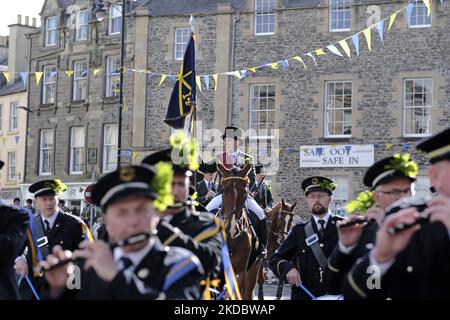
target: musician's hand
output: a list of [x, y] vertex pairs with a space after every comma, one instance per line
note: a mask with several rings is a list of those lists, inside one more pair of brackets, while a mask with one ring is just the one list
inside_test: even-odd
[[398, 212], [387, 217], [382, 224], [377, 234], [376, 244], [373, 253], [375, 259], [378, 263], [382, 263], [390, 261], [396, 257], [398, 253], [399, 253], [405, 249], [415, 232], [416, 232], [420, 229], [420, 225], [418, 224], [410, 228], [404, 230], [392, 235], [388, 232], [389, 228], [393, 227], [398, 224], [413, 224], [419, 216], [416, 208], [406, 208], [408, 209], [403, 209]]
[[442, 195], [438, 195], [427, 202], [427, 206], [426, 213], [430, 214], [430, 223], [437, 222], [442, 222], [450, 232], [450, 198]]
[[27, 274], [28, 274], [28, 265], [26, 259], [25, 260], [22, 256], [17, 259], [15, 264], [14, 267], [15, 271], [18, 275], [22, 277]]
[[375, 219], [377, 222], [380, 226], [384, 218], [385, 214], [384, 210], [380, 208], [376, 207], [371, 207], [373, 208], [369, 208], [365, 213], [366, 218], [367, 216], [367, 220]]
[[99, 277], [107, 282], [110, 282], [114, 279], [118, 272], [117, 268], [114, 261], [113, 256], [108, 244], [102, 241], [97, 241], [93, 242], [82, 242], [79, 246], [81, 250], [76, 250], [73, 255], [77, 258], [81, 258], [86, 259], [84, 267], [85, 270], [90, 270], [88, 269], [93, 268]]
[[292, 268], [286, 275], [286, 279], [290, 285], [298, 286], [301, 282], [301, 281], [300, 275], [296, 268]]
[[[342, 228], [338, 228], [338, 232], [339, 240], [342, 244], [343, 246], [347, 247], [351, 247], [356, 245], [361, 237], [362, 232], [364, 227], [367, 223], [365, 222], [361, 222], [363, 223], [358, 223], [354, 225]], [[353, 215], [352, 215], [344, 222], [352, 221], [360, 219], [360, 217]]]
[[[74, 269], [68, 267], [72, 264], [70, 263], [62, 266], [54, 269], [50, 271], [45, 271], [44, 272], [45, 277], [51, 288], [50, 293], [52, 297], [56, 298], [63, 292], [67, 285], [67, 281], [69, 277], [70, 273], [69, 271]], [[57, 245], [52, 248], [52, 253], [47, 256], [43, 264], [45, 269], [46, 267], [50, 267], [62, 261], [69, 259], [73, 254], [69, 251], [64, 251], [61, 246]]]
[[255, 191], [251, 193], [251, 195], [254, 199], [256, 197], [257, 193], [256, 191]]
[[214, 193], [211, 189], [210, 192], [209, 190], [206, 196], [209, 198], [213, 198], [215, 195], [215, 191]]

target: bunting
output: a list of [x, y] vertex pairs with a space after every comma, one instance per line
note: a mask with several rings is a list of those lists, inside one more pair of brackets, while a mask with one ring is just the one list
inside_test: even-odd
[[37, 85], [39, 85], [40, 82], [43, 74], [43, 72], [35, 72], [36, 84]]
[[26, 87], [28, 79], [28, 72], [20, 72], [20, 76], [23, 83], [24, 87]]
[[371, 51], [371, 29], [370, 27], [368, 28], [363, 31], [367, 44], [369, 51]]
[[349, 47], [346, 41], [347, 40], [343, 40], [339, 41], [339, 43], [341, 47], [349, 58], [351, 58], [351, 52]]

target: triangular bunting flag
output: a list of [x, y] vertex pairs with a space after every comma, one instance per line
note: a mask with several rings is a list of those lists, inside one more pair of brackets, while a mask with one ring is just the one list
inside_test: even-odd
[[101, 71], [101, 69], [94, 69], [93, 74], [94, 78], [98, 73], [99, 72]]
[[276, 63], [272, 63], [270, 64], [272, 69], [278, 69], [278, 62], [274, 62]]
[[218, 85], [218, 74], [216, 74], [212, 75], [212, 76], [214, 80], [214, 90], [217, 91]]
[[407, 14], [408, 24], [411, 20], [411, 15], [413, 8], [414, 3], [410, 3], [407, 7]]
[[66, 73], [68, 77], [71, 77], [73, 75], [74, 71], [72, 70], [67, 70]]
[[312, 54], [311, 52], [306, 54], [306, 55], [310, 56], [314, 61], [316, 68], [318, 66], [315, 58]]
[[209, 89], [210, 80], [208, 75], [207, 75], [203, 77], [205, 78], [204, 79], [205, 85], [208, 91]]
[[256, 73], [256, 68], [254, 67], [252, 67], [248, 69], [251, 71], [251, 72]]
[[125, 113], [123, 114], [127, 113], [128, 109], [128, 107], [127, 102], [125, 97], [123, 97], [122, 113]]
[[175, 81], [176, 80], [176, 76], [174, 75], [170, 75], [170, 79], [171, 81]]
[[122, 72], [124, 76], [127, 72], [129, 70], [125, 67], [123, 67]]
[[133, 70], [129, 69], [128, 69], [125, 74], [127, 76], [131, 75], [133, 72]]
[[431, 11], [430, 0], [423, 0], [423, 2], [425, 5], [427, 9], [427, 15], [429, 16], [431, 15]]
[[167, 76], [168, 75], [162, 74], [161, 77], [160, 81], [158, 85], [159, 88], [165, 80]]
[[303, 60], [300, 56], [296, 56], [291, 59], [293, 59], [298, 61], [302, 63], [305, 69], [307, 69], [307, 67]]
[[363, 31], [364, 33], [369, 51], [371, 51], [371, 28], [368, 28]]
[[358, 57], [360, 53], [359, 50], [359, 36], [360, 35], [356, 34], [352, 36], [353, 45], [354, 45], [357, 55]]
[[390, 16], [390, 22], [389, 20], [388, 30], [387, 28], [388, 32], [390, 30], [397, 15], [397, 12], [396, 12]]
[[139, 152], [135, 151], [133, 151], [132, 154], [132, 161], [134, 161], [139, 154]]
[[388, 144], [386, 147], [386, 151], [388, 151], [393, 150], [391, 149], [395, 146], [392, 144]]
[[339, 43], [341, 47], [349, 58], [351, 58], [351, 52], [349, 47], [346, 41], [347, 40], [343, 40], [339, 41]]
[[243, 77], [244, 79], [247, 75], [247, 70], [241, 70], [242, 79]]
[[232, 72], [232, 75], [238, 78], [238, 79], [242, 79], [242, 77], [240, 71], [236, 71]]
[[281, 62], [284, 68], [289, 68], [289, 64], [288, 60], [284, 60]]
[[383, 20], [382, 20], [377, 23], [377, 28], [380, 38], [383, 44], [384, 42], [384, 25]]
[[35, 72], [36, 82], [36, 83], [38, 86], [40, 82], [43, 75], [43, 72]]
[[328, 45], [327, 48], [329, 50], [333, 53], [341, 57], [343, 56], [339, 51], [334, 45]]
[[28, 77], [28, 72], [20, 72], [20, 76], [24, 86], [25, 87], [27, 83]]
[[3, 74], [5, 77], [7, 81], [7, 83], [10, 83], [11, 81], [11, 72], [3, 72]]
[[319, 48], [320, 49], [316, 49], [315, 52], [317, 56], [324, 55], [325, 55], [325, 51], [324, 53], [323, 49]]
[[20, 137], [21, 136], [15, 136], [16, 145], [18, 145]]
[[202, 89], [201, 82], [201, 78], [200, 76], [196, 76], [196, 83], [201, 93]]
[[56, 77], [58, 73], [57, 71], [52, 71], [50, 74], [50, 79], [52, 79]]

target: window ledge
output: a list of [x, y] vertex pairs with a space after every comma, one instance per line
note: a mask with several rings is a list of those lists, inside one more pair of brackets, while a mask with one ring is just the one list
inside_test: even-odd
[[350, 136], [346, 137], [325, 137], [321, 140], [324, 142], [348, 142], [353, 138]]
[[46, 104], [41, 104], [39, 105], [39, 109], [51, 109], [56, 106], [55, 105], [54, 103], [48, 103]]
[[88, 103], [84, 100], [74, 100], [76, 101], [71, 101], [70, 104], [71, 107], [86, 107], [90, 104]]
[[422, 139], [425, 138], [432, 136], [432, 134], [426, 134], [424, 135], [404, 135], [402, 138], [406, 141], [417, 141]]
[[19, 132], [19, 130], [17, 129], [13, 130], [12, 130], [7, 133], [8, 137], [10, 135], [17, 135]]
[[114, 104], [119, 103], [119, 98], [118, 96], [116, 97], [104, 97], [103, 102], [103, 104]]

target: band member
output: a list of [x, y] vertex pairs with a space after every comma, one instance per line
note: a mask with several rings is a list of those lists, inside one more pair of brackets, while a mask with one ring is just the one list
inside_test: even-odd
[[201, 164], [199, 171], [204, 175], [203, 180], [197, 183], [196, 191], [198, 196], [197, 199], [202, 205], [206, 207], [213, 197], [217, 194], [218, 190], [218, 184], [215, 180], [215, 173], [217, 172], [217, 168], [215, 163], [211, 164]]
[[[124, 166], [102, 177], [94, 186], [92, 194], [94, 204], [102, 208], [109, 238], [115, 245], [100, 241], [81, 243], [80, 250], [74, 251], [72, 258], [82, 259], [80, 288], [71, 290], [67, 288], [69, 265], [59, 266], [45, 274], [51, 289], [49, 294], [51, 298], [70, 299], [171, 299], [197, 299], [201, 297], [200, 282], [203, 269], [197, 257], [191, 252], [181, 248], [163, 247], [158, 238], [154, 236], [160, 214], [156, 208], [166, 205], [168, 196], [170, 196], [170, 176], [163, 172], [155, 173], [150, 167], [132, 166]], [[56, 247], [47, 259], [48, 267], [54, 266], [60, 262], [68, 259], [71, 255], [64, 251], [60, 247]], [[129, 240], [142, 237], [140, 240], [134, 241]]]
[[[368, 169], [364, 176], [363, 181], [364, 185], [372, 190], [373, 198], [366, 192], [367, 198], [365, 201], [369, 202], [374, 206], [361, 204], [358, 206], [364, 209], [370, 206], [363, 214], [364, 219], [359, 220], [361, 216], [351, 214], [347, 220], [338, 223], [338, 229], [339, 241], [328, 261], [324, 277], [329, 294], [338, 294], [342, 293], [342, 284], [344, 277], [359, 257], [363, 256], [370, 249], [374, 246], [376, 235], [379, 225], [384, 218], [385, 210], [400, 198], [413, 195], [414, 191], [414, 184], [418, 170], [406, 170], [403, 168], [418, 168], [417, 163], [411, 161], [407, 155], [395, 154], [397, 155], [385, 158], [377, 162]], [[361, 222], [347, 227], [339, 227], [340, 223], [357, 222]]]
[[312, 295], [317, 296], [325, 295], [327, 293], [323, 281], [323, 272], [326, 266], [327, 260], [338, 241], [336, 225], [338, 218], [331, 213], [330, 208], [332, 200], [332, 193], [336, 186], [331, 179], [319, 176], [314, 176], [305, 179], [302, 183], [302, 188], [305, 192], [307, 204], [312, 213], [312, 218], [307, 221], [302, 222], [293, 227], [286, 239], [275, 252], [269, 262], [269, 266], [273, 273], [281, 279], [286, 279], [292, 286], [291, 298], [294, 300], [309, 300], [312, 298], [298, 285], [302, 284]]
[[273, 204], [273, 200], [271, 187], [264, 181], [265, 177], [264, 166], [260, 165], [255, 166], [256, 176], [256, 182], [253, 190], [250, 190], [252, 196], [258, 204], [263, 210], [270, 208]]
[[[15, 258], [19, 255], [25, 241], [29, 220], [29, 216], [25, 209], [16, 207], [9, 206], [0, 199], [0, 282], [0, 300], [15, 300], [20, 299], [20, 297], [13, 267]], [[4, 162], [0, 160], [0, 171], [4, 165]]]
[[[59, 207], [59, 194], [66, 190], [66, 185], [59, 180], [44, 180], [32, 184], [29, 188], [29, 192], [34, 194], [37, 214], [34, 218], [34, 232], [36, 235], [40, 251], [44, 259], [52, 250], [54, 246], [59, 245], [65, 250], [73, 250], [77, 249], [79, 244], [84, 240], [87, 235], [88, 230], [85, 224], [80, 218], [64, 212]], [[33, 271], [31, 255], [31, 251], [25, 248], [23, 254], [16, 259], [15, 268], [16, 272], [21, 276], [28, 274], [34, 287], [39, 295], [45, 284], [45, 280], [41, 273], [37, 273]], [[32, 290], [26, 281], [21, 281], [20, 288], [22, 299], [35, 299]]]
[[[400, 208], [405, 207], [397, 212], [391, 214], [387, 211], [387, 216], [378, 230], [374, 248], [358, 262], [352, 268], [345, 278], [343, 290], [345, 299], [450, 299], [450, 218], [449, 205], [450, 189], [448, 188], [450, 161], [450, 128], [420, 142], [416, 148], [427, 153], [430, 161], [428, 172], [431, 184], [435, 187], [439, 195], [430, 199], [424, 199], [422, 204], [417, 205], [417, 200], [402, 201]], [[392, 213], [398, 208], [393, 208]]]

